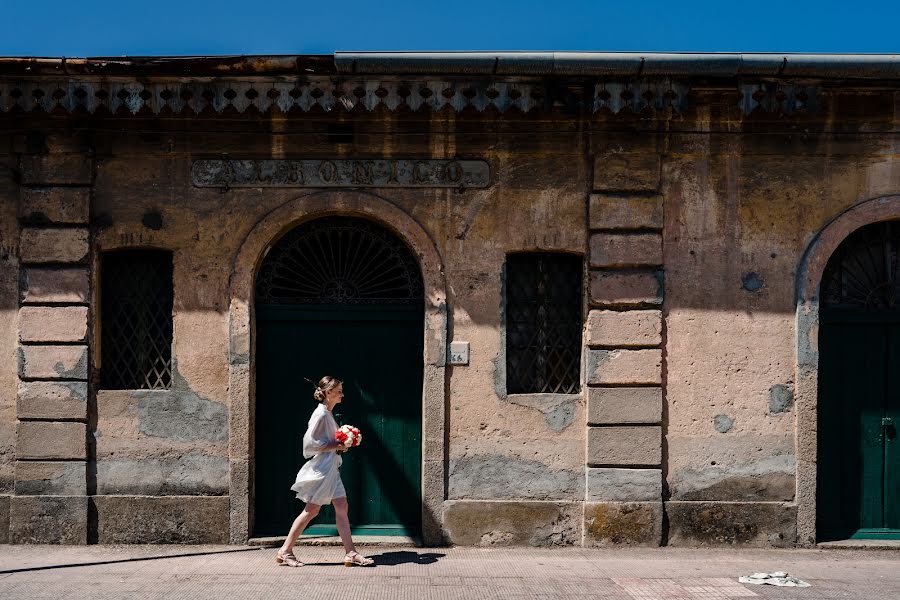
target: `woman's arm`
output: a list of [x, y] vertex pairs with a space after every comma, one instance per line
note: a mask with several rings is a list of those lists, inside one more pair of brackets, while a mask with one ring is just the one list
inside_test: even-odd
[[328, 431], [329, 427], [329, 420], [323, 416], [310, 424], [309, 428], [304, 437], [303, 452], [305, 456], [310, 457], [315, 454], [346, 449], [346, 447], [334, 440], [334, 431]]

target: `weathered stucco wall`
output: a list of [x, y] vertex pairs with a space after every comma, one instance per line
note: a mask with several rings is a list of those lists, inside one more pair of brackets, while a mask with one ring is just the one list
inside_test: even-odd
[[[795, 135], [787, 127], [772, 126], [767, 135], [710, 134], [687, 136], [673, 141], [664, 163], [666, 300], [666, 387], [667, 409], [666, 464], [668, 492], [672, 501], [783, 502], [780, 512], [764, 517], [775, 508], [759, 504], [756, 527], [728, 527], [713, 523], [709, 515], [685, 514], [689, 507], [670, 504], [670, 543], [694, 543], [706, 541], [744, 542], [760, 537], [774, 543], [793, 543], [797, 481], [795, 386], [796, 352], [795, 336], [797, 271], [811, 240], [832, 220], [857, 203], [896, 192], [900, 183], [900, 162], [895, 141], [873, 132], [895, 128], [896, 118], [889, 113], [842, 113], [840, 101], [829, 106], [831, 122], [841, 122], [845, 135]], [[750, 523], [746, 509], [735, 506], [727, 519]], [[813, 541], [808, 530], [799, 543]], [[687, 516], [695, 522], [678, 523]], [[804, 459], [815, 461], [814, 451]], [[784, 521], [792, 527], [779, 530]]]
[[[100, 367], [97, 268], [101, 251], [131, 247], [165, 248], [174, 251], [174, 385], [168, 391], [97, 391], [96, 370], [90, 374], [87, 470], [80, 481], [91, 501], [64, 493], [27, 492], [16, 509], [28, 522], [17, 539], [41, 542], [40, 516], [82, 511], [94, 519], [66, 540], [240, 542], [252, 509], [234, 510], [238, 502], [253, 502], [234, 482], [251, 479], [253, 433], [252, 408], [231, 406], [237, 393], [250, 404], [253, 392], [235, 388], [235, 348], [251, 346], [234, 338], [234, 277], [262, 257], [240, 257], [246, 242], [272, 214], [291, 214], [290, 220], [263, 228], [276, 239], [321, 191], [279, 188], [198, 188], [191, 185], [191, 161], [198, 157], [315, 158], [411, 157], [484, 159], [491, 165], [492, 185], [484, 189], [372, 189], [370, 198], [404, 215], [436, 249], [449, 311], [445, 340], [470, 342], [470, 364], [426, 372], [446, 379], [445, 397], [425, 397], [426, 413], [441, 419], [441, 438], [425, 449], [426, 466], [441, 483], [439, 520], [447, 540], [467, 544], [726, 544], [791, 545], [798, 541], [798, 460], [808, 460], [810, 449], [797, 450], [795, 287], [802, 256], [817, 233], [844, 210], [868, 199], [900, 192], [900, 149], [894, 140], [900, 108], [893, 92], [860, 97], [824, 96], [815, 115], [747, 115], [715, 99], [685, 113], [507, 116], [488, 113], [349, 113], [178, 118], [108, 117], [74, 135], [62, 120], [20, 115], [19, 129], [40, 132], [9, 136], [10, 154], [0, 155], [0, 331], [0, 402], [0, 497], [15, 492], [17, 353], [19, 342], [19, 171], [22, 158], [44, 151], [90, 158], [91, 314], [88, 344], [92, 368]], [[508, 252], [551, 249], [585, 256], [583, 393], [567, 395], [509, 395], [505, 388], [503, 265]], [[48, 432], [76, 427], [85, 419], [38, 416]], [[353, 125], [349, 139], [327, 133], [334, 124]], [[252, 446], [248, 457], [237, 453], [238, 442]], [[148, 526], [134, 527], [133, 512]], [[191, 513], [204, 519], [188, 526]]]
[[[0, 404], [0, 494], [7, 495], [13, 493], [15, 478], [16, 401], [18, 380], [16, 351], [17, 345], [18, 271], [18, 221], [17, 217], [18, 195], [18, 185], [16, 181], [17, 157], [8, 153], [10, 138], [0, 133], [0, 200], [0, 350]], [[9, 503], [0, 501], [0, 540], [6, 540], [8, 528], [1, 525], [8, 522]]]

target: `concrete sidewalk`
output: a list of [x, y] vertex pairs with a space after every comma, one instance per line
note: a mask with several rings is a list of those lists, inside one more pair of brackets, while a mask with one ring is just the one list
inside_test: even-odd
[[[626, 600], [726, 600], [739, 598], [900, 600], [900, 552], [893, 550], [811, 550], [655, 549], [415, 548], [373, 547], [360, 549], [377, 560], [375, 568], [343, 568], [340, 547], [297, 547], [297, 554], [308, 566], [292, 569], [274, 564], [275, 549], [223, 546], [0, 546], [0, 599], [48, 598], [172, 600], [187, 599], [329, 599], [352, 600], [357, 598], [412, 599], [552, 599], [606, 598]], [[738, 584], [737, 577], [754, 572], [783, 570], [812, 584], [811, 589], [781, 588]]]

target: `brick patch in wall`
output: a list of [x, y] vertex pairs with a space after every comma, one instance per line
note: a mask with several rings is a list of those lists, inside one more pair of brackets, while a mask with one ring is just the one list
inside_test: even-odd
[[15, 544], [62, 544], [83, 545], [87, 543], [87, 532], [88, 498], [84, 496], [14, 496], [10, 497], [9, 542]]
[[662, 245], [662, 236], [658, 233], [610, 233], [604, 232], [591, 235], [590, 240], [590, 267], [625, 267], [658, 266], [663, 264]]
[[65, 224], [85, 224], [89, 222], [90, 204], [90, 188], [84, 187], [40, 187], [36, 188], [22, 188], [20, 196], [19, 211], [19, 218], [24, 222], [40, 224], [44, 223]]
[[90, 185], [92, 181], [93, 162], [91, 158], [82, 154], [50, 154], [35, 156], [24, 155], [20, 161], [21, 184], [28, 186], [69, 185]]
[[663, 505], [661, 501], [656, 502], [586, 502], [584, 508], [584, 536], [583, 545], [587, 547], [632, 546], [641, 546], [654, 547], [662, 544]]
[[23, 263], [74, 263], [82, 261], [89, 253], [88, 230], [84, 228], [48, 229], [42, 228], [22, 228], [20, 236], [20, 258]]
[[658, 349], [628, 350], [624, 349], [616, 349], [604, 350], [592, 349], [587, 351], [588, 384], [597, 385], [661, 385], [661, 371], [662, 351]]
[[625, 311], [591, 310], [588, 316], [588, 345], [623, 348], [636, 347], [659, 346], [662, 341], [662, 312], [658, 310], [629, 310]]
[[632, 230], [643, 229], [662, 229], [664, 224], [663, 198], [658, 195], [645, 196], [623, 195], [591, 194], [589, 201], [589, 228], [594, 229], [605, 229], [609, 230], [628, 229]]
[[662, 441], [661, 426], [610, 426], [608, 427], [590, 427], [586, 430], [588, 434], [587, 451], [587, 465], [602, 465], [657, 466], [661, 464], [661, 453]]
[[589, 424], [603, 425], [608, 424], [656, 424], [662, 421], [662, 387], [622, 387], [600, 388], [593, 387], [588, 389], [588, 396], [587, 419]]
[[643, 153], [637, 154], [611, 152], [599, 154], [595, 157], [593, 167], [593, 189], [600, 191], [655, 191], [659, 188], [660, 178], [660, 158], [658, 154]]
[[89, 301], [89, 274], [86, 268], [61, 268], [27, 267], [22, 270], [22, 287], [20, 299], [23, 304], [34, 303], [85, 303]]
[[23, 459], [51, 460], [56, 459], [86, 459], [86, 423], [76, 422], [20, 421], [17, 426], [16, 458]]
[[25, 306], [19, 309], [18, 321], [19, 337], [22, 342], [77, 342], [84, 341], [87, 336], [88, 307], [84, 306], [61, 306], [55, 307], [33, 306]]
[[19, 383], [17, 394], [17, 419], [76, 419], [83, 420], [87, 418], [87, 382], [24, 381]]
[[87, 492], [86, 479], [86, 463], [82, 461], [17, 461], [15, 469], [15, 494], [23, 495], [85, 496]]
[[589, 276], [590, 280], [590, 299], [592, 304], [596, 306], [620, 306], [625, 307], [651, 305], [660, 305], [663, 301], [663, 271], [592, 271]]
[[619, 501], [661, 501], [662, 495], [662, 469], [641, 469], [606, 467], [594, 468], [588, 467], [587, 471], [586, 498], [588, 502]]
[[55, 379], [86, 380], [88, 372], [88, 351], [86, 345], [58, 346], [20, 346], [18, 352], [18, 365], [20, 379]]

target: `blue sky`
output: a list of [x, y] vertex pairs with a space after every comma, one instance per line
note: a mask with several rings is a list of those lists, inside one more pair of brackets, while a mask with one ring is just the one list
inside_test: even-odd
[[93, 0], [5, 0], [0, 31], [0, 56], [86, 56], [235, 54], [327, 54], [340, 50], [573, 50], [626, 51], [900, 52], [900, 0], [841, 1], [700, 1], [616, 0], [533, 2], [447, 0], [440, 2], [425, 0], [281, 0], [277, 1], [135, 0], [97, 2]]

